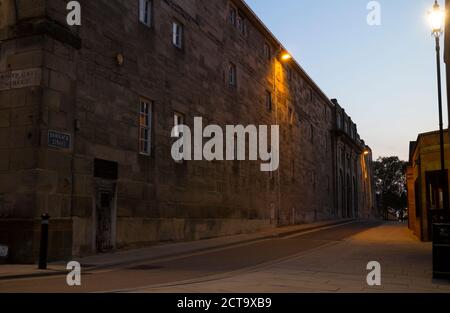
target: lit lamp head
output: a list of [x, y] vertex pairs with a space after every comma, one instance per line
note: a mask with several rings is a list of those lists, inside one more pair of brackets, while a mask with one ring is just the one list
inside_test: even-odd
[[281, 58], [283, 61], [287, 61], [291, 59], [293, 57], [289, 54], [287, 53], [283, 53], [285, 54], [282, 54]]
[[289, 53], [285, 50], [281, 50], [280, 55], [279, 53], [279, 58], [282, 62], [286, 62], [292, 59], [292, 57], [290, 53]]
[[443, 32], [445, 21], [445, 11], [441, 9], [439, 5], [437, 0], [436, 0], [432, 10], [429, 13], [429, 20], [432, 31], [432, 35], [436, 37], [439, 37]]

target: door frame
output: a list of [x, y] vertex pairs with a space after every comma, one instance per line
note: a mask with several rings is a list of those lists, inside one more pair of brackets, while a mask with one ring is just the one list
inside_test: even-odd
[[98, 229], [97, 220], [97, 198], [99, 194], [102, 190], [112, 192], [111, 207], [111, 242], [112, 250], [116, 250], [117, 238], [117, 181], [99, 178], [95, 178], [94, 183], [95, 187], [94, 188], [93, 207], [92, 222], [92, 250], [96, 253], [98, 253], [97, 246], [97, 227]]

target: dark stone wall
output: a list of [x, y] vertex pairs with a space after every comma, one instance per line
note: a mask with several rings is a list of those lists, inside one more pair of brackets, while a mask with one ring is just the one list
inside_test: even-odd
[[[137, 247], [156, 241], [199, 239], [255, 231], [262, 228], [336, 218], [334, 199], [333, 139], [331, 132], [334, 126], [333, 105], [302, 70], [294, 63], [281, 63], [275, 57], [278, 45], [251, 16], [247, 16], [247, 35], [243, 36], [228, 20], [229, 0], [153, 0], [153, 20], [150, 28], [139, 22], [137, 1], [82, 1], [82, 26], [69, 28], [65, 23], [67, 1], [47, 0], [43, 9], [28, 2], [21, 1], [20, 15], [27, 19], [3, 26], [0, 33], [4, 40], [0, 47], [0, 73], [10, 68], [42, 68], [41, 86], [0, 91], [0, 221], [8, 223], [11, 218], [28, 217], [29, 223], [46, 211], [56, 220], [69, 220], [72, 235], [54, 244], [62, 245], [65, 256], [95, 253], [95, 197], [94, 158], [118, 162], [118, 176], [115, 200], [116, 229], [114, 234], [117, 248]], [[203, 117], [204, 124], [280, 125], [280, 169], [272, 174], [260, 172], [259, 163], [250, 161], [222, 162], [190, 161], [179, 164], [172, 160], [170, 151], [173, 141], [170, 136], [175, 111], [184, 114], [187, 125], [192, 127], [194, 116]], [[139, 100], [141, 96], [153, 102], [152, 155], [147, 157], [139, 154]], [[49, 129], [71, 133], [73, 144], [71, 151], [49, 150], [46, 136]], [[184, 47], [178, 50], [172, 43], [172, 24], [175, 20], [184, 25]], [[230, 61], [237, 66], [237, 87], [230, 87], [227, 80], [227, 71]], [[266, 90], [273, 94], [273, 110], [267, 110], [265, 102]], [[268, 61], [264, 55], [264, 43], [271, 44], [272, 58]], [[124, 57], [123, 65], [117, 65], [118, 54]], [[23, 106], [24, 114], [14, 111]]]

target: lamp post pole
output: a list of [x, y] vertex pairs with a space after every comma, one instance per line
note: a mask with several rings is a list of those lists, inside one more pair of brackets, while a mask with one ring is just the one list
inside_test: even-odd
[[434, 6], [430, 16], [431, 16], [432, 35], [435, 37], [436, 55], [437, 76], [438, 94], [439, 123], [440, 156], [440, 184], [444, 193], [443, 202], [444, 215], [448, 214], [447, 210], [448, 208], [448, 198], [444, 195], [448, 194], [448, 184], [446, 171], [445, 166], [444, 134], [443, 119], [442, 96], [441, 62], [440, 56], [441, 58], [440, 38], [443, 33], [443, 29], [445, 21], [445, 14], [440, 8], [439, 4], [437, 0], [435, 0]]
[[441, 72], [440, 49], [440, 39], [439, 35], [435, 35], [436, 47], [437, 72], [438, 94], [439, 116], [439, 120], [440, 142], [440, 158], [441, 164], [442, 178], [446, 177], [445, 176], [445, 166], [444, 143], [444, 139], [443, 118], [442, 97], [441, 76]]

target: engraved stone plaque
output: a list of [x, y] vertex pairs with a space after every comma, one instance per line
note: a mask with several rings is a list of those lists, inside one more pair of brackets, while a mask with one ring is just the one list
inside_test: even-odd
[[0, 91], [5, 90], [9, 90], [11, 87], [11, 72], [2, 72], [4, 73], [0, 73]]
[[38, 69], [32, 69], [13, 71], [11, 73], [11, 89], [14, 89], [35, 86], [39, 86], [41, 82], [42, 74], [42, 72], [40, 68], [36, 68]]

